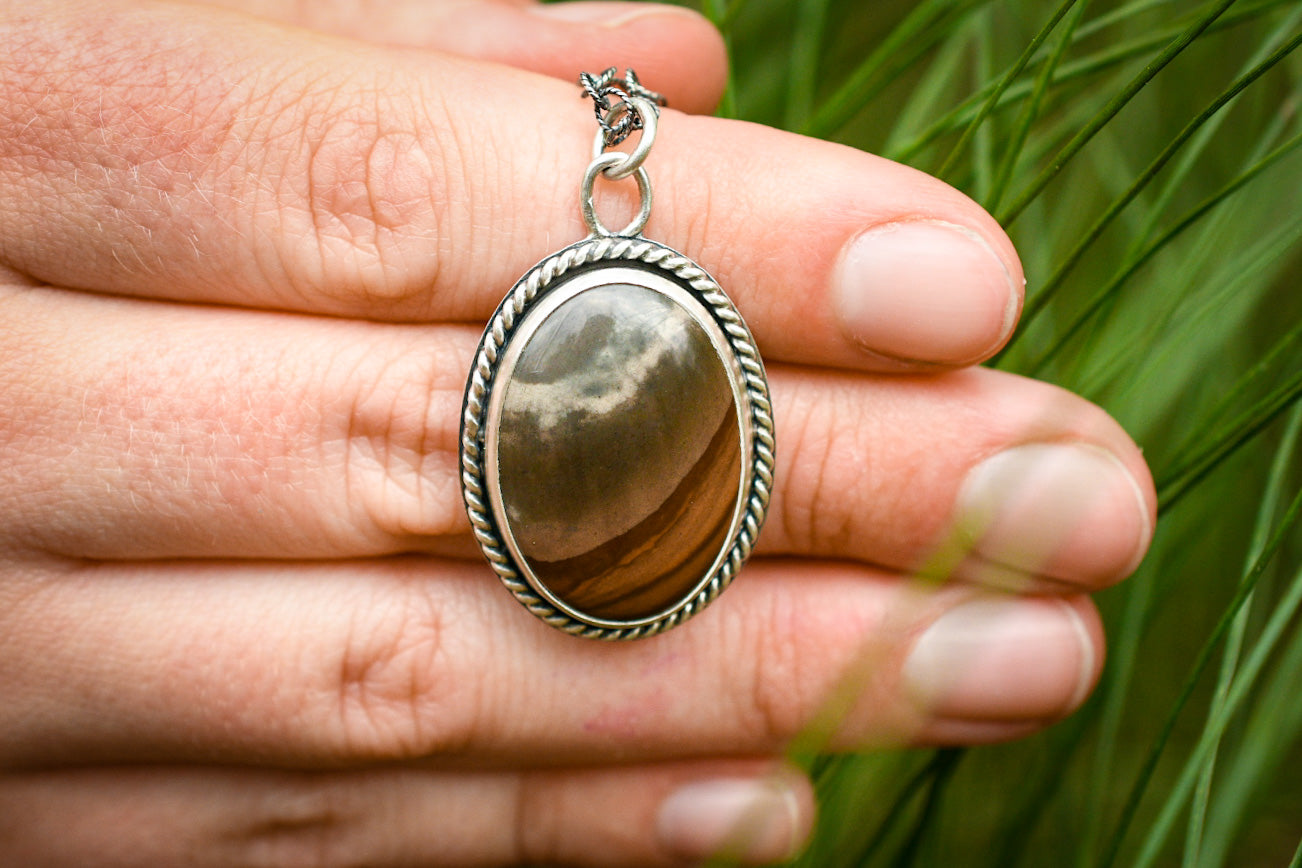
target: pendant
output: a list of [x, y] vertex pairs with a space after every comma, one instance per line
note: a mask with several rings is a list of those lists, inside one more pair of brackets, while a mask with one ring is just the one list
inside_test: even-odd
[[[599, 153], [585, 174], [582, 201], [591, 236], [545, 258], [522, 277], [501, 302], [482, 336], [467, 385], [461, 428], [462, 489], [472, 527], [487, 561], [517, 599], [546, 623], [570, 633], [601, 639], [630, 639], [653, 635], [681, 623], [712, 602], [735, 577], [755, 544], [768, 505], [774, 466], [773, 424], [763, 363], [739, 312], [713, 278], [684, 255], [640, 235], [650, 209], [650, 185], [644, 169], [622, 152]], [[606, 229], [591, 206], [596, 174], [612, 168], [636, 176], [643, 203], [637, 218], [617, 234]], [[625, 104], [641, 113], [642, 147], [654, 137], [654, 104], [634, 94]]]

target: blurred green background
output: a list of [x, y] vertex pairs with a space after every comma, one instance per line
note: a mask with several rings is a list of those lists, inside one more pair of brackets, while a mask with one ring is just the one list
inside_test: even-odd
[[1035, 739], [993, 748], [796, 757], [815, 772], [824, 816], [802, 865], [1105, 866], [1109, 865], [1296, 866], [1302, 830], [1302, 537], [1296, 519], [1302, 476], [1302, 154], [1298, 113], [1302, 83], [1302, 3], [1297, 0], [1141, 0], [1129, 3], [1038, 0], [840, 0], [709, 0], [697, 5], [724, 30], [733, 59], [732, 80], [721, 113], [793, 129], [892, 157], [944, 178], [995, 212], [1019, 246], [1028, 275], [1028, 305], [1019, 335], [995, 365], [1062, 384], [1109, 409], [1144, 448], [1159, 484], [1162, 514], [1153, 550], [1135, 578], [1100, 596], [1111, 639], [1107, 673], [1082, 712]]

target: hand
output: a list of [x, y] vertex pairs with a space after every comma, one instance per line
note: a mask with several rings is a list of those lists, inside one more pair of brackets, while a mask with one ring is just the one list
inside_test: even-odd
[[[576, 201], [593, 134], [592, 114], [571, 80], [579, 70], [626, 64], [683, 110], [704, 111], [718, 98], [725, 62], [717, 35], [695, 15], [654, 7], [586, 3], [550, 11], [495, 2], [240, 3], [298, 28], [233, 11], [139, 0], [5, 2], [0, 31], [0, 543], [0, 849], [14, 865], [668, 863], [702, 858], [737, 833], [751, 861], [779, 858], [806, 835], [814, 812], [808, 783], [774, 758], [820, 714], [836, 715], [829, 748], [994, 741], [1028, 734], [1072, 711], [1089, 692], [1103, 660], [1102, 630], [1087, 593], [1126, 576], [1147, 548], [1155, 510], [1151, 482], [1136, 446], [1100, 409], [1050, 386], [974, 367], [1006, 342], [1021, 305], [1021, 267], [1004, 233], [980, 208], [940, 182], [867, 154], [751, 125], [666, 111], [649, 167], [658, 197], [646, 232], [710, 269], [744, 313], [768, 362], [778, 430], [778, 480], [760, 552], [722, 599], [684, 627], [648, 640], [608, 646], [552, 631], [515, 603], [477, 555], [459, 499], [456, 445], [462, 387], [480, 329], [514, 279], [541, 257], [585, 235]], [[600, 206], [613, 224], [634, 193], [630, 183], [606, 186]], [[919, 570], [954, 581], [915, 582]]]

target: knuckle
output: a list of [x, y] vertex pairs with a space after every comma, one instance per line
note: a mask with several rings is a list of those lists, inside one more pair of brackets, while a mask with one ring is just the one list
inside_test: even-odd
[[415, 303], [437, 277], [440, 196], [437, 130], [422, 124], [413, 111], [385, 98], [385, 93], [402, 88], [402, 83], [384, 82], [376, 72], [368, 82], [359, 75], [341, 76], [337, 71], [308, 68], [283, 79], [271, 92], [258, 98], [262, 108], [254, 113], [262, 127], [246, 139], [261, 143], [257, 154], [243, 144], [234, 171], [247, 174], [249, 163], [266, 163], [242, 198], [252, 201], [267, 198], [266, 185], [272, 184], [273, 208], [259, 208], [255, 234], [272, 240], [273, 258], [261, 267], [319, 306], [323, 299], [333, 301], [337, 312], [375, 314], [376, 304], [402, 312], [416, 313]]
[[39, 531], [33, 520], [45, 504], [58, 501], [67, 477], [66, 458], [75, 451], [86, 449], [86, 442], [69, 442], [66, 432], [73, 426], [76, 412], [67, 398], [66, 382], [58, 376], [68, 369], [66, 357], [60, 352], [36, 290], [0, 287], [0, 318], [7, 324], [0, 340], [0, 401], [9, 411], [0, 422], [0, 508], [7, 518], [0, 532], [0, 547], [40, 548]]
[[343, 391], [347, 403], [340, 415], [346, 420], [341, 443], [333, 447], [343, 450], [345, 498], [354, 527], [370, 528], [391, 545], [395, 541], [401, 546], [463, 530], [465, 519], [460, 508], [456, 441], [462, 388], [460, 366], [442, 346], [413, 347], [377, 362], [363, 359], [350, 375], [352, 383]]
[[732, 658], [750, 660], [749, 677], [735, 682], [742, 693], [736, 699], [743, 719], [762, 743], [774, 746], [784, 745], [804, 728], [822, 698], [810, 687], [823, 679], [806, 677], [812, 674], [807, 659], [807, 643], [802, 641], [802, 636], [819, 634], [801, 632], [818, 626], [808, 624], [800, 594], [777, 592], [770, 595], [759, 612], [749, 612], [737, 629], [744, 656]]
[[352, 628], [344, 642], [334, 677], [342, 754], [349, 760], [401, 760], [457, 751], [466, 745], [476, 732], [481, 701], [476, 680], [453, 678], [445, 610], [423, 584], [409, 576], [396, 587], [382, 587], [377, 597], [356, 607]]
[[778, 477], [783, 480], [774, 512], [781, 537], [794, 551], [847, 550], [854, 534], [853, 516], [859, 514], [857, 500], [878, 494], [870, 490], [871, 470], [875, 448], [875, 426], [864, 418], [856, 403], [830, 389], [825, 393], [800, 386], [776, 418], [781, 429], [777, 439], [784, 447], [779, 453]]
[[348, 788], [294, 778], [266, 788], [251, 814], [251, 821], [232, 833], [234, 847], [239, 853], [239, 864], [277, 868], [283, 866], [331, 868], [367, 864], [365, 854], [355, 851], [357, 838], [352, 828], [365, 812]]
[[523, 773], [517, 779], [512, 820], [512, 842], [516, 861], [532, 864], [553, 864], [563, 860], [565, 831], [562, 817], [568, 806], [555, 787], [548, 786], [544, 775]]
[[[36, 387], [33, 375], [34, 361], [40, 361], [45, 353], [45, 343], [31, 324], [32, 313], [26, 304], [23, 291], [0, 287], [0, 316], [6, 323], [3, 337], [0, 341], [0, 398], [9, 409], [29, 411], [33, 409], [33, 398], [41, 394]], [[32, 433], [27, 412], [10, 412], [0, 422], [0, 458], [5, 457], [5, 446], [27, 439]]]
[[865, 733], [889, 734], [891, 717], [898, 707], [896, 681], [900, 663], [897, 655], [907, 646], [885, 614], [879, 590], [864, 582], [865, 574], [857, 569], [838, 574], [826, 573], [813, 587], [799, 580], [771, 586], [744, 611], [735, 611], [738, 645], [727, 659], [746, 660], [748, 665], [732, 682], [735, 688], [731, 696], [740, 724], [756, 743], [778, 751], [789, 746], [794, 737], [831, 738], [835, 744], [857, 744]]
[[402, 303], [433, 284], [438, 270], [437, 244], [431, 242], [438, 237], [437, 202], [429, 141], [412, 130], [414, 124], [394, 123], [372, 100], [354, 97], [348, 104], [332, 107], [307, 126], [302, 157], [305, 164], [304, 194], [299, 205], [305, 226], [299, 254], [316, 263], [315, 269], [291, 268], [290, 273], [319, 273], [318, 287], [352, 306]]

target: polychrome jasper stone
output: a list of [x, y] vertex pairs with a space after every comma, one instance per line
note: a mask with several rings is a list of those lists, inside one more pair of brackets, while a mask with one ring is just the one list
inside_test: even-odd
[[[738, 354], [736, 334], [749, 341], [743, 325], [725, 329], [718, 313], [736, 312], [721, 292], [704, 297], [698, 288], [710, 279], [684, 259], [679, 271], [619, 258], [561, 270], [546, 282], [531, 271], [536, 286], [530, 298], [527, 275], [508, 296], [486, 332], [468, 390], [462, 437], [463, 484], [472, 523], [493, 568], [534, 613], [565, 630], [616, 639], [660, 631], [695, 613], [722, 590], [749, 553], [767, 502], [773, 455], [767, 393], [757, 355], [747, 371]], [[669, 249], [641, 239], [636, 250], [652, 253]]]
[[730, 537], [741, 480], [741, 437], [731, 380], [702, 325], [674, 300], [652, 289], [617, 282], [595, 286], [568, 297], [542, 320], [506, 375], [496, 461], [506, 526], [532, 575], [555, 596], [576, 609], [605, 620], [624, 621], [650, 618], [673, 605], [701, 581]]

